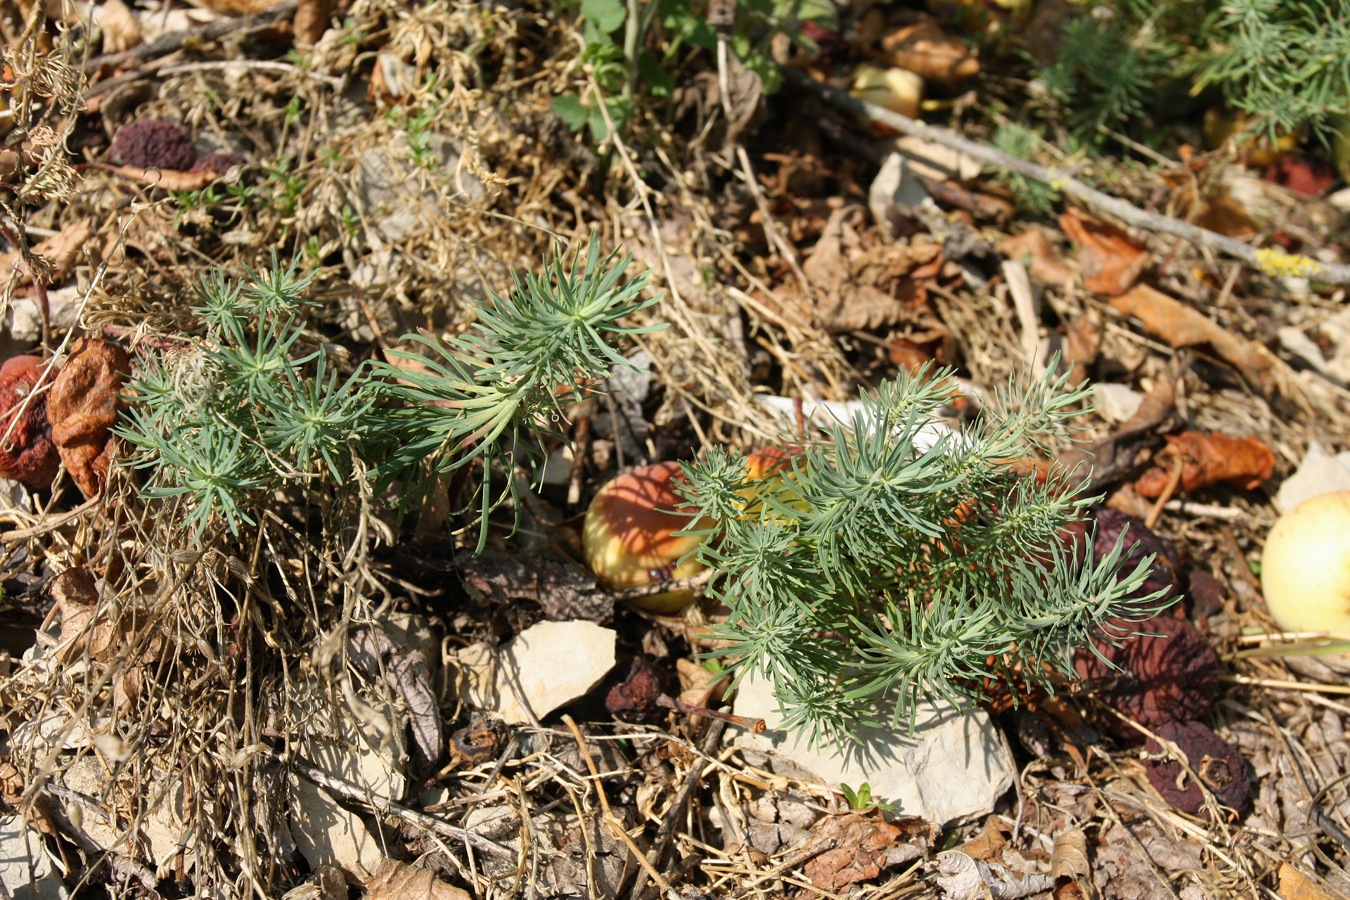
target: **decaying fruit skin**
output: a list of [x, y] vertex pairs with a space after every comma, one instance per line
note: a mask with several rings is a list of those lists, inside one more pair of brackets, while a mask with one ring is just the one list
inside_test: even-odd
[[48, 487], [58, 470], [61, 460], [53, 441], [47, 415], [47, 396], [40, 393], [30, 397], [37, 387], [47, 363], [39, 357], [26, 355], [9, 358], [0, 368], [0, 439], [0, 477], [13, 479], [31, 488]]
[[[1214, 652], [1205, 637], [1188, 621], [1164, 614], [1136, 623], [1126, 623], [1120, 627], [1139, 633], [1120, 639], [1117, 647], [1102, 637], [1095, 641], [1097, 653], [1086, 649], [1077, 651], [1073, 662], [1078, 675], [1086, 681], [1114, 682], [1114, 687], [1102, 694], [1102, 700], [1125, 716], [1152, 730], [1173, 722], [1199, 719], [1208, 711], [1219, 689], [1219, 670]], [[1106, 725], [1122, 737], [1136, 736], [1133, 730], [1108, 720]]]
[[[1200, 722], [1180, 722], [1165, 725], [1158, 729], [1158, 735], [1162, 740], [1172, 742], [1186, 757], [1190, 769], [1216, 797], [1220, 804], [1234, 810], [1240, 819], [1250, 808], [1249, 796], [1253, 782], [1252, 768], [1239, 751]], [[1178, 809], [1192, 815], [1201, 814], [1205, 809], [1203, 790], [1177, 760], [1171, 759], [1157, 740], [1149, 739], [1144, 752], [1145, 772], [1150, 782], [1168, 802]]]
[[[673, 492], [673, 481], [682, 474], [679, 461], [669, 461], [624, 473], [602, 487], [588, 509], [583, 528], [583, 542], [587, 563], [604, 586], [613, 591], [638, 588], [687, 579], [706, 568], [694, 558], [679, 561], [703, 544], [704, 536], [675, 534], [696, 527], [691, 513], [680, 511], [685, 503]], [[693, 599], [692, 591], [678, 590], [632, 600], [633, 605], [650, 612], [675, 613]]]
[[114, 137], [110, 153], [111, 160], [119, 164], [143, 168], [157, 168], [183, 171], [191, 168], [195, 162], [196, 154], [191, 138], [181, 126], [167, 119], [137, 119], [121, 126]]
[[130, 359], [121, 348], [102, 339], [82, 337], [76, 341], [69, 359], [54, 380], [46, 407], [53, 442], [72, 479], [86, 497], [93, 497], [102, 490], [115, 449], [116, 441], [111, 432], [121, 406], [120, 393], [130, 372]]

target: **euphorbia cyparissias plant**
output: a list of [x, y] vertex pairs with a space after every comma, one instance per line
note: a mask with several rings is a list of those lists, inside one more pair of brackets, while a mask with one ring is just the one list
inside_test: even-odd
[[744, 463], [715, 448], [686, 468], [687, 486], [676, 488], [711, 525], [698, 557], [715, 570], [707, 594], [728, 606], [728, 617], [713, 630], [721, 642], [714, 653], [729, 660], [738, 681], [751, 671], [771, 682], [789, 729], [800, 728], [813, 740], [855, 737], [862, 726], [909, 727], [919, 701], [960, 702], [962, 695], [980, 697], [981, 686], [1018, 670], [1044, 682], [1073, 677], [1072, 655], [1112, 626], [1146, 619], [1166, 604], [1162, 594], [1135, 596], [1152, 558], [1121, 574], [1121, 545], [1099, 560], [1062, 546], [1062, 531], [1092, 504], [1066, 472], [1035, 478], [1008, 460], [1053, 456], [1053, 445], [1084, 402], [1087, 390], [1050, 375], [989, 392], [982, 414], [960, 432], [935, 433], [932, 424], [957, 391], [953, 372], [923, 370], [880, 385], [850, 420], [837, 422], [791, 462], [789, 487], [745, 516]]

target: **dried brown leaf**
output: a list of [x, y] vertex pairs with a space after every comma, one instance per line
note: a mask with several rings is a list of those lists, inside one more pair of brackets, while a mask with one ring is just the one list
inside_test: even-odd
[[80, 338], [75, 343], [71, 356], [54, 381], [47, 403], [47, 416], [51, 426], [53, 441], [72, 479], [87, 497], [95, 496], [102, 490], [115, 449], [115, 440], [111, 434], [121, 404], [119, 396], [130, 372], [130, 359], [121, 348], [102, 339]]
[[1164, 293], [1146, 285], [1139, 285], [1110, 300], [1110, 305], [1120, 313], [1139, 319], [1147, 332], [1166, 341], [1174, 348], [1209, 344], [1217, 354], [1237, 368], [1258, 387], [1267, 391], [1274, 386], [1275, 357], [1264, 347], [1237, 337], [1203, 315]]
[[103, 54], [110, 54], [128, 51], [142, 43], [143, 33], [139, 20], [123, 0], [105, 0], [101, 7], [98, 22], [103, 41], [102, 50]]
[[892, 65], [911, 71], [927, 79], [942, 82], [951, 82], [970, 77], [980, 72], [980, 64], [964, 41], [948, 36], [933, 20], [926, 20], [917, 24], [903, 27], [884, 36], [880, 46]]
[[804, 872], [814, 886], [827, 891], [839, 892], [858, 882], [872, 880], [880, 875], [887, 862], [887, 851], [896, 844], [902, 833], [897, 827], [885, 821], [879, 813], [869, 814], [850, 813], [825, 818], [813, 829], [816, 840], [831, 841], [833, 848], [817, 856], [805, 865]]
[[[44, 284], [54, 284], [64, 279], [94, 234], [94, 221], [92, 217], [85, 217], [70, 224], [54, 235], [34, 245], [31, 249], [32, 254], [38, 258], [39, 274]], [[0, 254], [0, 272], [6, 277], [16, 268], [23, 268], [25, 264], [22, 256], [17, 250]]]
[[1149, 260], [1149, 254], [1133, 242], [1120, 229], [1071, 208], [1060, 217], [1059, 224], [1064, 231], [1077, 245], [1079, 266], [1084, 279], [1084, 286], [1090, 291], [1115, 296], [1127, 291], [1137, 280]]
[[1064, 284], [1072, 280], [1073, 272], [1062, 260], [1042, 229], [1034, 227], [1024, 232], [1005, 238], [999, 242], [999, 250], [1006, 258], [1019, 260], [1024, 263], [1033, 279], [1051, 284]]
[[897, 323], [926, 301], [925, 283], [936, 277], [941, 268], [942, 248], [935, 242], [916, 239], [908, 243], [886, 243], [879, 241], [875, 230], [860, 234], [851, 221], [860, 210], [856, 207], [842, 207], [832, 213], [814, 249], [802, 268], [815, 297], [814, 318], [820, 327], [833, 333], [874, 329]]
[[1288, 862], [1281, 862], [1278, 871], [1278, 894], [1281, 900], [1334, 900], [1342, 895], [1334, 893]]
[[331, 16], [336, 4], [336, 0], [301, 0], [294, 15], [293, 30], [297, 46], [312, 46], [318, 43], [329, 26]]
[[102, 167], [118, 175], [148, 186], [171, 191], [196, 191], [204, 188], [219, 177], [220, 173], [213, 170], [193, 171], [182, 171], [167, 169], [107, 165]]
[[1077, 828], [1070, 828], [1055, 837], [1051, 862], [1051, 876], [1055, 882], [1053, 893], [1055, 900], [1078, 900], [1092, 895], [1091, 867], [1087, 853], [1087, 839], [1083, 831]]
[[1236, 439], [1223, 434], [1188, 431], [1180, 434], [1167, 436], [1168, 446], [1157, 455], [1154, 468], [1143, 475], [1134, 487], [1145, 498], [1155, 498], [1162, 495], [1177, 464], [1182, 466], [1179, 487], [1183, 492], [1191, 492], [1222, 483], [1230, 484], [1248, 490], [1256, 489], [1274, 473], [1275, 455], [1265, 443], [1254, 437]]
[[47, 363], [39, 357], [26, 355], [8, 358], [0, 368], [0, 477], [13, 479], [35, 489], [49, 485], [60, 464], [46, 414], [47, 394], [37, 392]]
[[402, 862], [386, 859], [372, 878], [365, 884], [367, 900], [471, 900], [468, 893], [437, 878], [433, 872], [427, 869], [415, 867]]

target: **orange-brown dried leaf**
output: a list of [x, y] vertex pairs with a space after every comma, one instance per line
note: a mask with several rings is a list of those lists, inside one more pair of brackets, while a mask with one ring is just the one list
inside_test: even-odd
[[1149, 254], [1133, 242], [1120, 229], [1071, 208], [1060, 217], [1059, 223], [1064, 232], [1078, 247], [1078, 261], [1086, 289], [1115, 297], [1133, 286], [1149, 260]]
[[171, 191], [192, 191], [201, 190], [220, 177], [220, 173], [212, 169], [200, 171], [183, 171], [168, 169], [125, 166], [99, 165], [115, 174], [150, 187], [155, 187]]
[[1217, 354], [1237, 368], [1258, 387], [1267, 391], [1273, 387], [1274, 356], [1264, 347], [1235, 336], [1194, 309], [1147, 285], [1138, 285], [1125, 293], [1111, 299], [1109, 305], [1123, 314], [1139, 319], [1146, 331], [1175, 348], [1205, 344], [1209, 344]]
[[72, 479], [87, 497], [93, 497], [102, 490], [115, 449], [115, 441], [111, 432], [121, 405], [119, 395], [127, 379], [130, 368], [129, 358], [121, 348], [101, 339], [80, 338], [75, 344], [70, 358], [56, 378], [48, 398], [47, 411], [53, 441]]
[[948, 35], [931, 19], [917, 24], [903, 27], [885, 36], [881, 43], [882, 49], [892, 65], [911, 71], [927, 79], [948, 83], [970, 77], [980, 72], [980, 64], [965, 43]]
[[1024, 263], [1033, 279], [1051, 284], [1063, 284], [1073, 279], [1072, 270], [1064, 263], [1042, 229], [1034, 227], [1024, 232], [1005, 238], [998, 243], [999, 250], [1006, 258], [1019, 260]]
[[1236, 439], [1223, 434], [1187, 431], [1180, 434], [1167, 436], [1168, 445], [1155, 459], [1156, 468], [1145, 473], [1135, 485], [1136, 492], [1147, 498], [1156, 498], [1164, 492], [1176, 465], [1181, 464], [1180, 491], [1191, 492], [1222, 483], [1249, 490], [1257, 488], [1273, 474], [1276, 456], [1267, 445], [1255, 437]]
[[0, 368], [0, 477], [13, 479], [33, 488], [47, 487], [56, 474], [60, 463], [47, 418], [47, 393], [36, 393], [47, 364], [41, 358], [34, 356], [16, 356], [6, 360]]
[[804, 872], [815, 887], [832, 892], [840, 892], [859, 882], [872, 880], [879, 877], [887, 862], [888, 851], [898, 843], [902, 833], [900, 829], [884, 820], [879, 813], [866, 814], [850, 813], [824, 819], [814, 830], [816, 839], [833, 843], [833, 848], [817, 856], [805, 865]]

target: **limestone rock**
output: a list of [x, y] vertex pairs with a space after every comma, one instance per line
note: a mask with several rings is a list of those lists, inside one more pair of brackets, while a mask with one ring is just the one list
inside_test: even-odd
[[458, 660], [461, 677], [461, 698], [481, 710], [494, 712], [509, 724], [523, 724], [531, 721], [519, 699], [523, 697], [536, 717], [540, 718], [591, 691], [615, 664], [616, 632], [587, 621], [544, 622], [532, 626], [494, 652], [484, 645], [473, 645], [460, 652]]
[[863, 743], [850, 747], [810, 747], [794, 735], [778, 729], [782, 721], [768, 681], [748, 676], [739, 689], [734, 708], [736, 715], [764, 719], [768, 730], [761, 735], [741, 735], [736, 741], [744, 748], [768, 753], [771, 761], [786, 761], [833, 788], [845, 783], [854, 789], [867, 782], [873, 798], [896, 806], [901, 814], [919, 816], [941, 824], [987, 815], [1001, 795], [1012, 786], [1017, 771], [1004, 736], [983, 710], [973, 707], [961, 711], [921, 704], [913, 738], [904, 730], [865, 729], [861, 733]]

